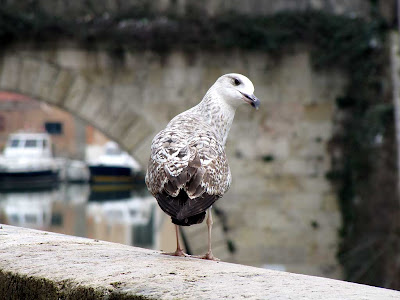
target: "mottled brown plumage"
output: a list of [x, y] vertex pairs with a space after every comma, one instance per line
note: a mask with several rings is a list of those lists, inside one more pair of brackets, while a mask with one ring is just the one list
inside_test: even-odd
[[157, 200], [161, 208], [172, 217], [174, 223], [180, 225], [190, 225], [199, 223], [199, 217], [192, 218], [190, 217], [204, 213], [230, 186], [230, 172], [223, 145], [218, 140], [208, 124], [191, 116], [184, 114], [172, 120], [166, 129], [162, 130], [153, 140], [152, 153], [148, 168], [147, 182], [150, 190]]
[[[146, 175], [146, 183], [149, 190], [154, 196], [162, 210], [170, 216], [174, 224], [185, 226], [201, 223], [205, 219], [206, 210], [228, 190], [231, 182], [231, 175], [225, 152], [225, 144], [234, 116], [236, 108], [242, 103], [246, 102], [257, 108], [260, 102], [253, 94], [254, 88], [250, 80], [241, 74], [228, 74], [219, 78], [209, 90], [200, 103], [194, 107], [180, 114], [171, 120], [166, 127], [155, 136], [152, 142], [150, 158]], [[212, 224], [210, 212], [208, 224]]]

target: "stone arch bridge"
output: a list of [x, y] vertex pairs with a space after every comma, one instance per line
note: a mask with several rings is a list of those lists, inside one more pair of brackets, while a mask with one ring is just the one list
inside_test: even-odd
[[86, 50], [73, 46], [56, 48], [50, 51], [26, 47], [13, 46], [0, 55], [0, 89], [25, 94], [34, 99], [45, 102], [65, 110], [91, 124], [137, 157], [141, 163], [146, 163], [151, 139], [157, 131], [164, 126], [170, 118], [200, 101], [210, 85], [221, 75], [228, 72], [240, 72], [252, 77], [257, 87], [258, 94], [263, 91], [262, 76], [262, 68], [251, 60], [265, 60], [267, 56], [236, 52], [227, 55], [211, 53], [196, 53], [191, 55], [179, 52], [162, 55], [150, 52], [126, 52], [120, 58], [104, 51]]

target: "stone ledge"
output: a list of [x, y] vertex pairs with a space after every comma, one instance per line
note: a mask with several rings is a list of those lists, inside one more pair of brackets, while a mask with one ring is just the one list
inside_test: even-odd
[[400, 292], [379, 288], [322, 278], [295, 274], [221, 262], [204, 261], [192, 258], [178, 258], [161, 255], [158, 251], [149, 250], [118, 244], [27, 229], [5, 225], [1, 225], [0, 234], [0, 295], [5, 299], [225, 299], [389, 299], [400, 299]]

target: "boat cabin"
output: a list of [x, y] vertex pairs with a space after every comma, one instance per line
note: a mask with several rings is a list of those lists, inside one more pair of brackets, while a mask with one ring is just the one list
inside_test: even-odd
[[8, 141], [4, 150], [3, 154], [5, 158], [18, 158], [22, 157], [39, 158], [52, 158], [52, 151], [51, 140], [50, 136], [46, 133], [16, 133], [9, 136]]

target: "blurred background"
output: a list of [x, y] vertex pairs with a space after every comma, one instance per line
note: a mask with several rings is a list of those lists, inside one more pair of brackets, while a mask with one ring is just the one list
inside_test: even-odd
[[[145, 188], [144, 177], [152, 138], [172, 117], [196, 104], [219, 76], [231, 72], [242, 73], [251, 79], [261, 103], [260, 111], [239, 107], [227, 144], [227, 151], [233, 177], [231, 189], [216, 205], [213, 241], [215, 255], [225, 261], [292, 272], [340, 279], [400, 290], [400, 217], [399, 180], [400, 152], [398, 4], [393, 0], [300, 0], [197, 1], [193, 0], [87, 0], [83, 1], [51, 0], [0, 0], [0, 160], [0, 223], [39, 229], [169, 251], [175, 248], [174, 230], [169, 218], [163, 214]], [[207, 232], [205, 224], [182, 229], [182, 237], [186, 250], [197, 255], [206, 251]]]

